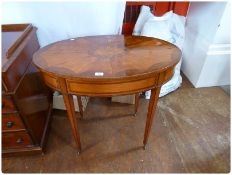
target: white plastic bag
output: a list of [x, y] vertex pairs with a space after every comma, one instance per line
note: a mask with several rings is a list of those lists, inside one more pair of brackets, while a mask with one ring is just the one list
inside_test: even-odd
[[[163, 16], [159, 17], [154, 16], [150, 11], [150, 8], [146, 6], [142, 6], [140, 14], [135, 26], [133, 33], [133, 35], [139, 35], [153, 37], [165, 40], [173, 44], [174, 44], [182, 50], [183, 46], [184, 39], [185, 33], [185, 17], [177, 15], [171, 11], [167, 12]], [[177, 65], [176, 65], [174, 74], [171, 80], [170, 80], [161, 87], [160, 93], [159, 97], [163, 96], [175, 90], [179, 87], [180, 87], [182, 82], [182, 78], [180, 74], [181, 60], [180, 61]], [[144, 94], [146, 99], [150, 99], [150, 95], [151, 93], [152, 92], [148, 91]]]
[[142, 6], [140, 9], [140, 13], [136, 22], [135, 27], [134, 25], [133, 35], [140, 35], [141, 33], [141, 31], [145, 23], [149, 18], [153, 16], [154, 15], [150, 12], [150, 8], [147, 6]]

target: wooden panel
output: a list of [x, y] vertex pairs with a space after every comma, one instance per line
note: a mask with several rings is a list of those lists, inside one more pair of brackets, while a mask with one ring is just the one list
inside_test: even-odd
[[15, 148], [11, 149], [3, 149], [2, 152], [2, 156], [3, 158], [8, 157], [23, 156], [26, 158], [25, 156], [33, 155], [37, 154], [40, 155], [38, 154], [43, 154], [44, 152], [42, 148], [38, 146], [34, 146], [32, 147], [24, 147], [23, 149], [23, 147], [19, 149], [20, 148], [16, 149], [18, 148], [14, 149]]
[[15, 107], [14, 103], [11, 96], [8, 96], [2, 95], [2, 113], [4, 114], [5, 113], [9, 113], [16, 112], [17, 111]]
[[[3, 41], [2, 39], [3, 43], [4, 41], [2, 49], [3, 53], [1, 54], [5, 54], [6, 58], [9, 58], [14, 52], [23, 40], [28, 34], [32, 29], [32, 25], [30, 24], [16, 24], [14, 25], [2, 25], [2, 33]], [[13, 37], [13, 41], [11, 35], [16, 36], [14, 35], [18, 33], [20, 34], [16, 37]], [[8, 39], [10, 39], [11, 42], [10, 43]]]
[[171, 10], [173, 10], [173, 5], [176, 3], [174, 2], [157, 2], [155, 7], [154, 14], [157, 16], [161, 16], [167, 12]]
[[26, 31], [24, 30], [28, 31], [27, 30], [32, 28], [32, 24], [28, 24], [30, 23], [26, 24], [3, 24], [2, 27], [2, 32], [6, 32], [21, 31]]
[[24, 147], [31, 146], [32, 144], [30, 137], [26, 132], [14, 132], [12, 133], [3, 133], [2, 136], [2, 147], [5, 148], [11, 148]]
[[167, 12], [171, 10], [173, 10], [173, 12], [181, 16], [185, 16], [187, 15], [188, 7], [190, 2], [157, 2], [155, 7], [154, 14], [157, 16], [161, 16]]
[[157, 2], [149, 2], [143, 1], [145, 2], [126, 2], [126, 6], [125, 8], [123, 24], [122, 29], [122, 33], [126, 35], [131, 35], [133, 31], [135, 24], [139, 15], [141, 6], [144, 5], [149, 6], [152, 12], [155, 7], [156, 3]]
[[34, 28], [27, 36], [23, 41], [17, 48], [10, 58], [4, 63], [4, 59], [3, 61], [2, 68], [2, 77], [5, 88], [8, 92], [12, 92], [16, 89], [20, 82], [20, 80], [24, 74], [27, 68], [31, 61], [33, 55], [35, 51], [39, 49], [39, 45], [37, 41], [37, 38], [35, 34], [36, 30]]
[[[36, 34], [36, 28], [31, 26], [31, 24], [17, 24], [15, 25], [6, 25], [2, 26], [2, 43], [4, 52], [2, 58], [2, 92], [3, 100], [2, 115], [3, 151], [3, 156], [6, 155], [27, 154], [33, 152], [41, 152], [44, 148], [47, 138], [51, 119], [52, 99], [52, 93], [46, 86], [42, 80], [42, 78], [38, 71], [32, 64], [32, 56], [40, 48]], [[12, 102], [11, 96], [13, 98]]]
[[42, 75], [45, 82], [49, 87], [53, 88], [58, 89], [59, 85], [57, 78], [49, 74], [45, 73], [42, 74]]
[[30, 64], [30, 65], [27, 70], [26, 74], [23, 79], [15, 94], [16, 100], [17, 105], [18, 103], [18, 108], [23, 115], [22, 116], [23, 118], [26, 122], [28, 127], [27, 128], [33, 133], [32, 135], [36, 143], [40, 143], [46, 123], [48, 113], [49, 109], [51, 106], [51, 95], [47, 87], [42, 80], [42, 79], [38, 71], [33, 64]]
[[14, 90], [19, 83], [20, 80], [25, 72], [28, 65], [31, 61], [30, 58], [26, 57], [25, 53], [23, 52], [20, 53], [20, 54], [14, 62], [7, 71], [2, 73], [2, 77], [5, 85], [6, 85], [8, 91], [14, 91]]
[[173, 9], [174, 13], [175, 13], [182, 16], [187, 16], [188, 10], [190, 3], [191, 2], [176, 2], [174, 7], [174, 11]]
[[160, 74], [158, 82], [158, 85], [162, 85], [163, 84], [171, 79], [174, 73], [174, 67], [171, 69], [167, 69], [169, 70], [164, 71], [164, 73]]
[[8, 131], [24, 130], [25, 130], [24, 124], [23, 123], [19, 115], [17, 114], [5, 114], [4, 116], [3, 114], [2, 123], [2, 130], [3, 132]]
[[112, 94], [113, 95], [137, 92], [140, 91], [140, 92], [146, 89], [148, 89], [154, 86], [156, 80], [155, 77], [151, 77], [151, 78], [144, 79], [135, 81], [119, 83], [109, 84], [102, 83], [96, 84], [98, 83], [92, 84], [78, 83], [78, 82], [70, 80], [67, 80], [67, 85], [69, 94], [70, 93], [80, 93], [84, 95], [85, 94], [91, 96], [96, 96], [103, 95], [108, 96]]

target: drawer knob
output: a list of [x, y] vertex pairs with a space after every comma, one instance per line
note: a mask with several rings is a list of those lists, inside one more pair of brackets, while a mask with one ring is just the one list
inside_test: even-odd
[[8, 123], [7, 121], [7, 126], [8, 128], [12, 128], [12, 127], [14, 124], [14, 122], [10, 121]]
[[18, 142], [18, 144], [23, 142], [23, 139], [22, 138], [18, 138], [16, 141], [17, 144]]

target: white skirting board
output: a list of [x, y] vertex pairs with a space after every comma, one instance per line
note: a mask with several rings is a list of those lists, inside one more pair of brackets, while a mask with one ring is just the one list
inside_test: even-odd
[[[57, 92], [56, 91], [53, 95], [53, 109], [67, 110], [66, 109], [63, 99], [63, 96], [61, 95]], [[83, 109], [84, 112], [87, 106], [88, 100], [89, 102], [89, 97], [81, 97], [81, 98]], [[75, 109], [76, 112], [79, 112], [79, 108], [77, 98], [77, 96], [73, 95], [73, 97]]]

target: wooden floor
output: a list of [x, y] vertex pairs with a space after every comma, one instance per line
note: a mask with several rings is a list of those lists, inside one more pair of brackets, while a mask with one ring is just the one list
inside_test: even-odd
[[[55, 111], [52, 127], [47, 146], [47, 151], [45, 155], [37, 155], [33, 156], [4, 158], [2, 160], [2, 172], [9, 172], [19, 173], [28, 172], [36, 172], [41, 173], [50, 172], [101, 173], [105, 172], [112, 173], [155, 173], [201, 172], [221, 172], [225, 173], [230, 171], [230, 97], [220, 88], [216, 87], [195, 89], [191, 85], [185, 78], [182, 87], [176, 91], [164, 97], [160, 98], [152, 130], [146, 151], [142, 150], [142, 145], [148, 101], [143, 98], [140, 98], [138, 113], [136, 117], [132, 117], [133, 109], [133, 105], [129, 105], [116, 103], [112, 103], [106, 98], [92, 98], [84, 114], [84, 120], [78, 120], [80, 129], [83, 152], [79, 156], [76, 154], [75, 145], [67, 119], [65, 112]], [[81, 116], [77, 114], [78, 119]]]

